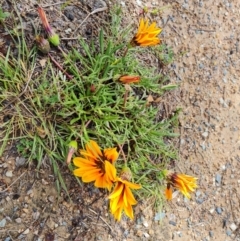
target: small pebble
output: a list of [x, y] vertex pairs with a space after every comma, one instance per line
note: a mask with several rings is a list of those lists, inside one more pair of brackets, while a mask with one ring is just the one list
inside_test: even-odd
[[180, 142], [181, 145], [184, 145], [185, 144], [185, 140], [183, 139], [181, 139]]
[[70, 28], [66, 28], [68, 29], [64, 30], [66, 34], [70, 34], [72, 31], [72, 29]]
[[136, 1], [139, 6], [142, 6], [142, 2], [139, 0]]
[[201, 144], [200, 145], [205, 152], [206, 149], [206, 145], [203, 143]]
[[8, 237], [3, 240], [5, 241], [9, 241], [13, 240], [9, 237]]
[[150, 225], [146, 222], [148, 221], [143, 221], [143, 225], [146, 227], [148, 227]]
[[54, 201], [54, 196], [50, 196], [49, 195], [48, 200], [53, 203]]
[[226, 231], [227, 236], [231, 236], [232, 232], [229, 230]]
[[181, 237], [183, 236], [181, 232], [178, 232], [178, 236]]
[[217, 173], [215, 176], [215, 181], [219, 184], [221, 184], [221, 175]]
[[64, 13], [67, 18], [71, 21], [75, 20], [74, 19], [74, 15], [69, 11], [65, 11], [65, 13]]
[[43, 185], [48, 185], [49, 183], [43, 179], [41, 180]]
[[15, 161], [15, 165], [18, 167], [23, 166], [26, 162], [26, 158], [22, 157], [17, 157]]
[[227, 79], [225, 77], [222, 79], [224, 83], [227, 83]]
[[5, 175], [8, 177], [12, 177], [13, 176], [12, 171], [7, 171]]
[[222, 208], [218, 207], [217, 206], [216, 211], [219, 215], [220, 214], [222, 213]]
[[199, 197], [201, 195], [201, 191], [199, 190], [197, 190], [195, 195], [197, 196], [195, 197]]
[[165, 217], [165, 213], [156, 213], [156, 214], [154, 218], [155, 221], [160, 221], [161, 220]]
[[213, 231], [209, 231], [209, 236], [211, 237], [215, 236], [214, 235]]
[[143, 235], [147, 238], [149, 238], [151, 236], [147, 233], [143, 233]]
[[126, 237], [129, 235], [129, 231], [127, 230], [125, 230], [123, 234], [124, 234], [125, 238]]
[[172, 221], [169, 221], [169, 225], [170, 223], [171, 225], [176, 226], [176, 222]]
[[16, 223], [21, 223], [21, 218], [18, 218], [16, 219], [15, 220]]
[[200, 198], [196, 199], [196, 201], [198, 204], [202, 204], [204, 201], [204, 199], [203, 198]]
[[212, 208], [208, 211], [212, 214], [213, 214], [214, 210], [214, 208]]
[[4, 228], [6, 224], [6, 219], [5, 218], [1, 220], [0, 223], [0, 228]]
[[232, 231], [234, 231], [238, 228], [237, 227], [235, 223], [233, 223], [229, 226]]
[[208, 137], [208, 132], [203, 132], [202, 135], [204, 138]]
[[138, 218], [137, 221], [137, 223], [138, 225], [142, 224], [142, 218]]

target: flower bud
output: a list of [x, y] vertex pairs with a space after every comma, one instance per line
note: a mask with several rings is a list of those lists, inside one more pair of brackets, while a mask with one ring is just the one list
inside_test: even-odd
[[75, 141], [71, 141], [68, 146], [69, 146], [69, 149], [66, 162], [68, 166], [70, 164], [71, 160], [71, 159], [73, 155], [76, 151], [78, 147], [77, 142], [78, 141], [73, 140]]
[[121, 172], [120, 177], [122, 180], [131, 181], [132, 177], [132, 175], [131, 171], [128, 167], [124, 167]]
[[47, 54], [50, 50], [50, 45], [48, 41], [48, 40], [45, 39], [41, 36], [36, 36], [35, 41], [38, 48], [42, 53]]

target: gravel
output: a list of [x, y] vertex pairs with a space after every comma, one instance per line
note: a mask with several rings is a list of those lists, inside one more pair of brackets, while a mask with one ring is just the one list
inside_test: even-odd
[[5, 218], [1, 220], [0, 223], [0, 228], [4, 228], [6, 224], [6, 222], [7, 222]]
[[7, 171], [5, 175], [7, 176], [5, 177], [10, 177], [10, 179], [13, 175], [12, 171]]
[[222, 212], [222, 208], [220, 207], [216, 207], [216, 212], [219, 214], [223, 213]]
[[233, 232], [239, 227], [234, 223], [231, 223], [229, 227]]
[[215, 181], [219, 184], [221, 184], [222, 177], [218, 172], [215, 176]]
[[226, 234], [227, 236], [231, 236], [232, 232], [228, 229], [227, 231], [226, 229]]
[[170, 223], [171, 225], [176, 226], [176, 222], [172, 221], [169, 221], [169, 225]]
[[212, 237], [214, 236], [214, 232], [213, 231], [209, 231], [209, 236]]

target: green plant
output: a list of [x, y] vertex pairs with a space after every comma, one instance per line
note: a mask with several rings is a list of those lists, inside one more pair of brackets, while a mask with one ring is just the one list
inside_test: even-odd
[[[25, 39], [24, 32], [18, 35], [16, 42], [18, 50], [18, 56], [13, 56], [10, 48], [6, 57], [0, 56], [0, 67], [2, 71], [0, 75], [0, 113], [8, 114], [11, 118], [4, 124], [9, 127], [2, 132], [5, 141], [21, 139], [18, 143], [18, 151], [31, 161], [36, 161], [38, 169], [42, 164], [43, 160], [48, 160], [52, 167], [55, 175], [58, 191], [62, 187], [67, 191], [59, 166], [65, 162], [69, 142], [74, 139], [79, 140], [81, 148], [90, 139], [96, 139], [101, 146], [122, 146], [128, 165], [132, 171], [134, 180], [144, 186], [140, 193], [161, 200], [161, 194], [159, 194], [163, 180], [162, 170], [167, 166], [169, 160], [176, 158], [176, 152], [173, 146], [166, 141], [170, 138], [177, 136], [173, 130], [176, 123], [177, 114], [168, 119], [157, 119], [158, 105], [154, 102], [148, 102], [148, 97], [152, 95], [156, 99], [165, 92], [178, 87], [167, 83], [168, 79], [159, 72], [157, 68], [150, 68], [144, 62], [140, 60], [145, 50], [140, 48], [129, 49], [128, 54], [123, 58], [130, 27], [121, 32], [121, 12], [118, 7], [112, 14], [112, 23], [110, 28], [100, 30], [98, 39], [89, 43], [82, 39], [78, 40], [81, 51], [73, 48], [67, 55], [61, 56], [64, 65], [73, 77], [70, 81], [66, 80], [65, 76], [54, 67], [50, 59], [46, 62], [44, 68], [40, 68], [37, 62], [37, 53], [35, 48], [29, 48]], [[141, 82], [130, 86], [121, 84], [118, 78], [123, 75], [134, 75], [141, 76]], [[172, 59], [171, 54], [166, 53], [164, 59]], [[123, 162], [122, 156], [118, 165], [119, 170]], [[164, 50], [159, 47], [158, 51], [159, 55]], [[156, 54], [156, 48], [152, 48], [152, 54]], [[115, 32], [119, 33], [116, 39]]]
[[4, 12], [2, 8], [0, 8], [0, 22], [3, 22], [6, 18], [10, 16], [10, 13], [8, 12]]

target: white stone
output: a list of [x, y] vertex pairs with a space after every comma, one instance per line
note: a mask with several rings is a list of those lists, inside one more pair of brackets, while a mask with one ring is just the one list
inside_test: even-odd
[[232, 231], [235, 231], [237, 229], [237, 225], [236, 227], [235, 223], [233, 223], [229, 226]]
[[149, 226], [147, 222], [148, 221], [143, 221], [143, 225], [146, 227], [148, 227]]
[[30, 230], [29, 229], [28, 227], [22, 234], [26, 235], [27, 234], [28, 234]]
[[18, 218], [16, 219], [15, 220], [16, 223], [21, 223], [21, 218]]
[[213, 211], [216, 209], [213, 208], [208, 211], [211, 213], [211, 214], [215, 212]]
[[147, 238], [149, 238], [151, 236], [147, 233], [143, 233], [143, 235]]
[[7, 171], [5, 175], [8, 177], [12, 177], [13, 176], [12, 171]]

